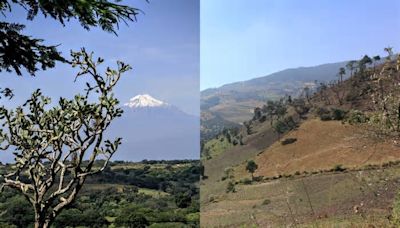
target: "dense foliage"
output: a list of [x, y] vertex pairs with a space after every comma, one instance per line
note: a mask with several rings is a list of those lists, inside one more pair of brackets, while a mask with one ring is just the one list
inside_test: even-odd
[[[0, 184], [0, 191], [4, 188], [11, 188], [18, 191], [28, 199], [35, 213], [35, 227], [50, 227], [56, 217], [75, 200], [77, 195], [88, 177], [104, 170], [113, 154], [117, 151], [121, 138], [112, 141], [105, 138], [104, 133], [113, 120], [121, 116], [122, 110], [117, 107], [119, 101], [113, 96], [113, 88], [118, 82], [122, 74], [131, 69], [130, 66], [117, 61], [118, 69], [107, 68], [104, 73], [96, 68], [103, 63], [103, 59], [93, 60], [93, 56], [83, 49], [79, 52], [72, 52], [72, 66], [81, 68], [76, 78], [85, 76], [90, 78], [86, 82], [87, 87], [85, 95], [77, 94], [72, 100], [60, 98], [57, 105], [51, 106], [51, 98], [42, 95], [40, 89], [36, 90], [24, 104], [14, 109], [8, 109], [4, 106], [0, 106], [0, 116], [2, 127], [0, 131], [0, 149], [15, 154], [15, 162], [2, 176], [3, 180]], [[92, 169], [96, 160], [103, 157], [103, 163], [97, 170]], [[87, 162], [83, 162], [85, 158], [88, 158]], [[93, 103], [92, 99], [96, 99]]]
[[[111, 225], [115, 227], [197, 227], [199, 223], [199, 192], [198, 185], [200, 168], [198, 161], [176, 161], [170, 162], [148, 161], [144, 163], [116, 162], [111, 162], [105, 171], [89, 178], [85, 186], [80, 193], [75, 203], [61, 213], [54, 222], [54, 227], [107, 227]], [[12, 190], [7, 190], [0, 194], [0, 227], [14, 226], [19, 227], [33, 227], [34, 216], [26, 199], [17, 192]], [[8, 165], [1, 167], [0, 171], [10, 168]], [[151, 165], [145, 163], [153, 163]]]

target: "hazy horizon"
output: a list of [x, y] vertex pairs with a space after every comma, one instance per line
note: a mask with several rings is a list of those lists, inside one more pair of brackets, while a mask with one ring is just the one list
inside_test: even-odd
[[201, 91], [210, 88], [216, 88], [229, 83], [247, 80], [268, 75], [272, 73], [291, 68], [306, 67], [345, 61], [353, 59], [359, 59], [364, 55], [385, 55], [383, 49], [388, 46], [394, 47], [395, 53], [400, 46], [398, 35], [400, 28], [400, 20], [396, 20], [400, 12], [400, 2], [392, 0], [376, 1], [366, 0], [347, 1], [311, 0], [304, 1], [282, 0], [275, 0], [267, 1], [257, 0], [249, 2], [238, 0], [231, 1], [223, 0], [219, 1], [205, 0], [201, 2], [200, 40], [201, 44], [201, 80], [200, 85]]

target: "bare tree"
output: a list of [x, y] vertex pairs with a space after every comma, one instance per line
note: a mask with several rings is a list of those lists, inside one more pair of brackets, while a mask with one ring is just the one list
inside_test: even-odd
[[[393, 63], [391, 57], [387, 57], [382, 70], [379, 77], [376, 81], [375, 91], [371, 96], [376, 112], [374, 117], [372, 123], [380, 128], [381, 132], [379, 133], [385, 133], [400, 135], [400, 101], [399, 99], [400, 89], [398, 85], [399, 81], [397, 80], [399, 73], [396, 67], [395, 68], [396, 63]], [[389, 56], [393, 55], [391, 47], [384, 49], [387, 51]]]
[[[71, 100], [60, 98], [57, 105], [50, 106], [51, 99], [42, 95], [40, 90], [35, 91], [27, 102], [14, 110], [8, 110], [4, 106], [0, 107], [0, 117], [3, 127], [0, 131], [1, 150], [14, 151], [15, 163], [3, 176], [4, 180], [0, 188], [8, 187], [15, 189], [22, 193], [33, 206], [35, 215], [35, 228], [49, 228], [58, 214], [75, 200], [87, 177], [100, 172], [104, 170], [113, 154], [117, 151], [121, 138], [112, 141], [103, 139], [105, 131], [114, 119], [122, 115], [122, 110], [117, 107], [119, 101], [113, 97], [112, 91], [123, 73], [131, 69], [129, 65], [119, 62], [116, 70], [107, 68], [103, 77], [98, 70], [98, 66], [104, 61], [100, 58], [93, 60], [92, 53], [88, 54], [83, 48], [80, 52], [72, 52], [72, 67], [79, 67], [80, 71], [75, 78], [82, 76], [90, 76], [91, 80], [87, 84], [85, 95], [77, 95]], [[100, 162], [100, 166], [95, 165], [95, 161]]]
[[339, 85], [334, 85], [330, 87], [332, 88], [331, 89], [335, 95], [339, 104], [339, 105], [343, 105], [343, 100], [345, 93], [345, 92], [342, 88], [341, 89]]
[[386, 51], [388, 55], [387, 55], [386, 59], [389, 63], [392, 59], [393, 53], [393, 47], [387, 46], [389, 47], [385, 47], [384, 49], [385, 53]]

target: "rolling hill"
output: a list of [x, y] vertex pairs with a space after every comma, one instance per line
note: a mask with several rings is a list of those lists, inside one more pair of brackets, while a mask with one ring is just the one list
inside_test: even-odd
[[228, 125], [232, 126], [239, 124], [251, 118], [254, 107], [264, 104], [266, 100], [270, 100], [277, 99], [285, 95], [290, 95], [294, 96], [298, 95], [303, 87], [315, 87], [320, 82], [328, 82], [337, 79], [338, 68], [346, 66], [347, 61], [342, 62], [332, 63], [309, 67], [302, 67], [284, 70], [265, 76], [256, 78], [246, 81], [232, 83], [216, 88], [206, 89], [201, 92], [201, 114], [202, 136], [210, 135], [213, 136], [219, 132], [210, 130], [210, 126], [219, 126], [215, 129], [221, 129], [229, 123]]
[[[242, 226], [269, 227], [391, 227], [398, 217], [399, 198], [400, 168], [400, 117], [398, 112], [400, 95], [399, 87], [400, 79], [399, 61], [388, 60], [376, 67], [362, 68], [342, 82], [338, 82], [313, 90], [309, 98], [304, 95], [287, 98], [270, 104], [264, 103], [252, 113], [239, 130], [222, 132], [211, 140], [205, 140], [203, 148], [207, 148], [207, 156], [202, 157], [206, 174], [201, 183], [202, 227], [238, 227]], [[258, 167], [254, 173], [254, 179], [246, 169], [247, 161], [254, 160]], [[241, 138], [242, 143], [226, 144]], [[254, 88], [265, 79], [261, 80], [254, 82]], [[208, 96], [212, 96], [211, 91], [206, 91]], [[324, 77], [319, 75], [317, 81]]]

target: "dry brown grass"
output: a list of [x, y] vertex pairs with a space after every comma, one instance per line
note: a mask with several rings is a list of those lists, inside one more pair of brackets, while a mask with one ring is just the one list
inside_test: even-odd
[[[201, 227], [254, 227], [290, 227], [372, 227], [391, 227], [388, 218], [393, 201], [399, 187], [400, 166], [388, 167], [390, 168], [361, 171], [350, 171], [346, 173], [324, 173], [305, 177], [291, 178], [284, 178], [268, 182], [249, 185], [238, 185], [236, 192], [219, 196], [215, 202], [201, 205]], [[262, 204], [266, 199], [270, 200], [269, 205]]]
[[[385, 162], [396, 160], [400, 157], [400, 147], [389, 140], [385, 141], [379, 141], [369, 137], [364, 129], [360, 127], [347, 124], [343, 124], [339, 121], [321, 121], [317, 119], [313, 119], [304, 122], [298, 129], [287, 134], [284, 138], [296, 138], [297, 142], [287, 145], [282, 145], [280, 141], [276, 142], [262, 153], [257, 156], [255, 160], [259, 167], [255, 174], [257, 176], [273, 176], [289, 174], [293, 174], [297, 171], [302, 172], [306, 171], [308, 172], [332, 169], [336, 165], [340, 164], [347, 168], [356, 168], [361, 167], [367, 164], [381, 164]], [[248, 176], [244, 169], [244, 165], [238, 167], [236, 173], [238, 177]]]

